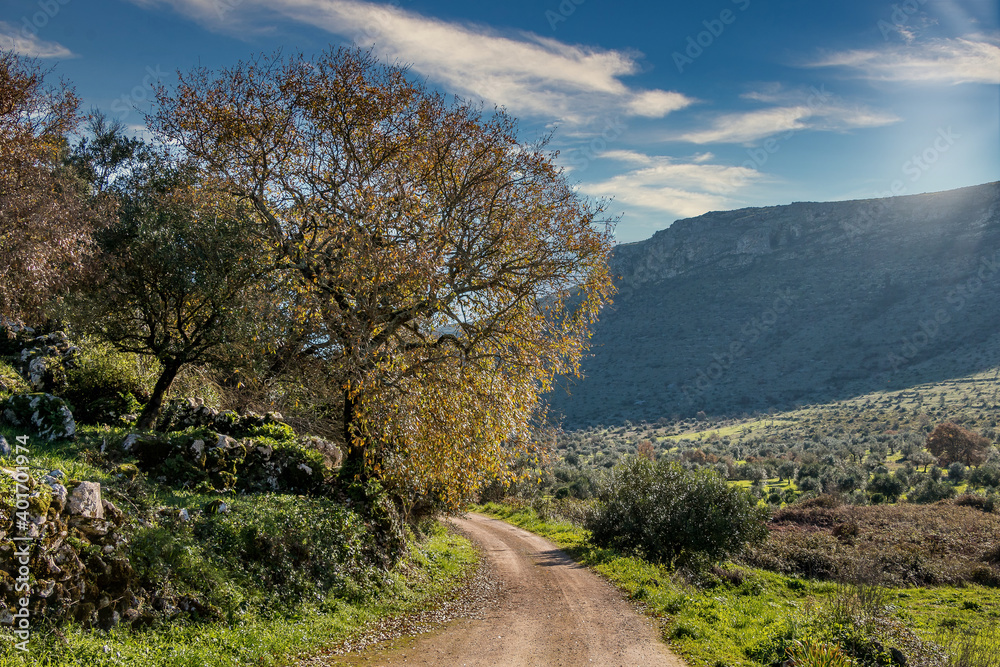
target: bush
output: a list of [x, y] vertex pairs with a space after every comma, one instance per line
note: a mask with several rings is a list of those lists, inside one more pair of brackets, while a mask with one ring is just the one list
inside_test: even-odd
[[1000, 468], [987, 464], [974, 469], [968, 476], [969, 485], [976, 487], [1000, 487]]
[[12, 366], [0, 360], [0, 393], [26, 393], [32, 390], [27, 383]]
[[873, 497], [878, 494], [885, 500], [889, 502], [896, 502], [900, 496], [906, 491], [908, 484], [898, 474], [876, 473], [868, 484], [867, 489], [871, 493], [873, 498], [872, 502], [876, 502]]
[[122, 425], [128, 423], [126, 415], [135, 415], [141, 408], [140, 403], [148, 400], [151, 387], [149, 378], [142, 376], [137, 355], [119, 352], [107, 343], [86, 339], [81, 342], [80, 351], [74, 362], [74, 367], [67, 371], [67, 387], [59, 395], [72, 405], [74, 417], [80, 423]]
[[252, 503], [238, 503], [227, 513], [203, 513], [195, 520], [193, 531], [205, 553], [237, 570], [239, 578], [275, 596], [277, 601], [289, 604], [316, 593], [352, 598], [372, 589], [378, 575], [377, 568], [386, 558], [370, 531], [366, 530], [364, 517], [331, 500], [280, 495], [263, 494]]
[[765, 526], [768, 510], [760, 506], [748, 492], [728, 485], [716, 472], [708, 470], [687, 471], [675, 463], [663, 461], [653, 462], [639, 458], [627, 458], [612, 470], [609, 481], [601, 491], [594, 512], [585, 522], [595, 544], [640, 553], [650, 560], [671, 565], [698, 566], [719, 562], [743, 550], [746, 546], [762, 542], [767, 534]]
[[907, 499], [912, 502], [922, 504], [927, 504], [955, 497], [956, 493], [955, 487], [943, 482], [932, 480], [934, 479], [925, 479], [916, 486], [912, 492], [908, 494]]
[[993, 512], [995, 508], [995, 501], [994, 497], [974, 494], [964, 494], [956, 499], [956, 505], [972, 507], [988, 513]]
[[809, 640], [803, 641], [795, 640], [788, 648], [788, 658], [798, 667], [853, 667], [854, 662], [835, 645]]

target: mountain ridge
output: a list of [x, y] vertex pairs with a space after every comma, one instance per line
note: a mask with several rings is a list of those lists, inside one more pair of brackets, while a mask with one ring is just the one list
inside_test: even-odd
[[548, 397], [555, 412], [564, 416], [566, 427], [706, 414], [725, 415], [782, 408], [983, 369], [1000, 366], [1000, 310], [995, 307], [1000, 291], [1000, 181], [943, 192], [840, 202], [798, 202], [787, 205], [716, 212], [678, 221], [646, 240], [617, 246], [610, 264], [620, 293], [595, 326], [591, 356], [584, 360], [585, 380], [565, 379]]

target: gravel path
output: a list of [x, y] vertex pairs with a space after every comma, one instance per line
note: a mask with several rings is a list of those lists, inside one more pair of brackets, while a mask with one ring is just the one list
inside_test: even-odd
[[[353, 652], [346, 655], [326, 655], [301, 663], [301, 667], [327, 665], [355, 665], [388, 666], [406, 665], [487, 667], [598, 666], [684, 667], [684, 663], [659, 640], [655, 624], [638, 614], [616, 589], [573, 560], [547, 540], [503, 522], [480, 515], [470, 514], [451, 522], [482, 549], [485, 563], [459, 599], [433, 612], [395, 621], [400, 627], [381, 627], [341, 648]], [[369, 646], [395, 637], [404, 637], [387, 645]]]

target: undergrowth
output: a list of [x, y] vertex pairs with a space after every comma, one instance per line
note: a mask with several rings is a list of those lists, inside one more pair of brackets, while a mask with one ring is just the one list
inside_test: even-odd
[[[311, 599], [300, 599], [297, 604], [233, 607], [225, 620], [213, 623], [174, 621], [140, 631], [119, 627], [106, 632], [65, 625], [55, 628], [37, 627], [26, 654], [14, 649], [6, 631], [0, 631], [0, 667], [135, 666], [202, 667], [209, 665], [222, 667], [286, 665], [346, 638], [378, 618], [420, 610], [458, 587], [478, 559], [475, 551], [466, 539], [449, 533], [437, 523], [428, 527], [429, 536], [421, 541], [411, 541], [408, 557], [389, 572], [383, 573], [382, 582], [362, 595], [345, 598], [339, 590]], [[237, 578], [224, 578], [216, 582], [236, 594], [247, 595], [247, 583]]]

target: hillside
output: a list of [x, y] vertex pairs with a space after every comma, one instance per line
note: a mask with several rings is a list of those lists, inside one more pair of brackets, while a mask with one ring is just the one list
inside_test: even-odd
[[950, 191], [885, 199], [791, 205], [711, 213], [674, 223], [645, 241], [617, 246], [612, 264], [621, 291], [595, 328], [591, 357], [584, 361], [585, 380], [567, 380], [548, 396], [555, 413], [563, 415], [565, 428], [697, 415], [719, 416], [787, 408], [964, 376], [1000, 367], [1000, 182]]

